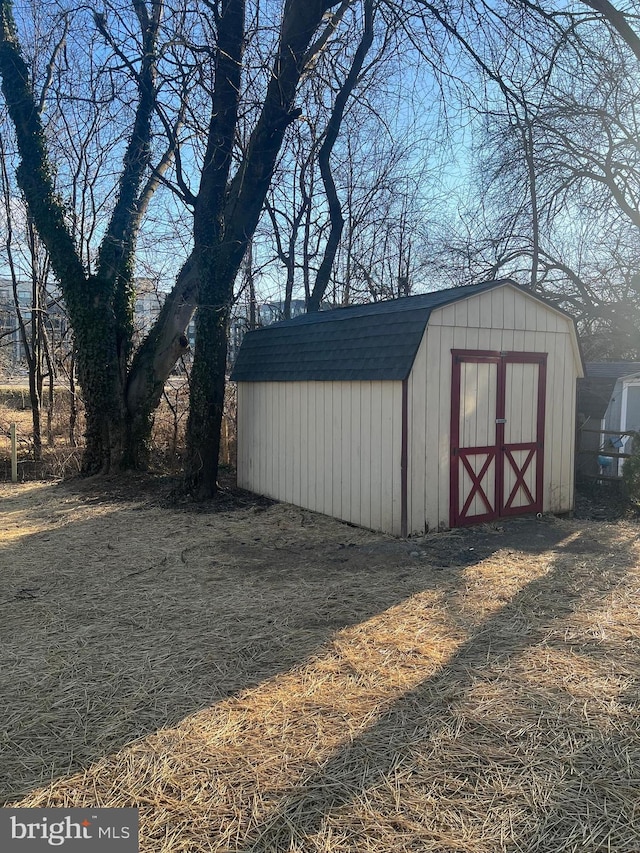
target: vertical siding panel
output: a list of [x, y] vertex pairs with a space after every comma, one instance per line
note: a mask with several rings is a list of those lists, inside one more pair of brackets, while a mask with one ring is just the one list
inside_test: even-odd
[[395, 382], [382, 382], [381, 387], [381, 513], [381, 529], [387, 532], [393, 532], [393, 481], [395, 457], [393, 439], [394, 391]]
[[282, 457], [281, 448], [279, 441], [280, 431], [283, 427], [282, 418], [282, 414], [285, 404], [285, 387], [283, 382], [278, 382], [273, 385], [276, 392], [274, 396], [273, 415], [271, 438], [270, 456], [272, 461], [273, 471], [273, 479], [275, 486], [275, 494], [279, 500], [284, 500], [284, 493], [285, 471], [284, 472], [285, 461]]
[[322, 399], [323, 411], [320, 416], [323, 430], [324, 460], [322, 475], [321, 512], [332, 515], [332, 491], [333, 487], [331, 482], [333, 463], [333, 412], [332, 383], [323, 382], [319, 385], [322, 389]]
[[275, 441], [278, 429], [278, 411], [280, 404], [280, 393], [281, 387], [280, 383], [268, 383], [263, 386], [263, 391], [265, 395], [265, 404], [268, 408], [269, 414], [269, 429], [265, 437], [264, 452], [266, 457], [265, 461], [266, 483], [270, 496], [280, 498], [279, 487], [279, 466], [278, 451]]
[[467, 315], [466, 322], [462, 322], [457, 325], [461, 326], [465, 326], [477, 328], [480, 323], [480, 304], [479, 299], [476, 297], [464, 301], [459, 305], [466, 304], [467, 308]]
[[555, 313], [548, 309], [545, 305], [540, 304], [538, 305], [539, 319], [539, 325], [538, 327], [539, 331], [548, 331], [555, 327], [556, 323], [555, 319], [556, 317]]
[[268, 467], [271, 456], [269, 452], [271, 435], [273, 426], [272, 421], [272, 398], [275, 387], [273, 383], [256, 383], [256, 398], [255, 402], [262, 426], [255, 438], [256, 442], [258, 470], [258, 477], [259, 493], [273, 495], [273, 482], [268, 477], [272, 472]]
[[565, 320], [553, 311], [547, 309], [547, 318], [546, 331], [553, 332], [563, 332], [567, 331], [567, 325]]
[[264, 447], [265, 461], [265, 478], [269, 488], [269, 495], [279, 498], [279, 461], [275, 444], [275, 437], [278, 427], [277, 414], [280, 404], [280, 383], [270, 383], [264, 386], [266, 391], [265, 402], [268, 412], [269, 429], [267, 433]]
[[504, 305], [506, 288], [498, 288], [490, 292], [491, 302], [491, 318], [490, 327], [496, 329], [502, 329], [504, 326]]
[[492, 292], [482, 294], [478, 297], [479, 301], [479, 306], [480, 312], [478, 326], [486, 328], [490, 328], [492, 323]]
[[493, 332], [491, 328], [487, 327], [478, 330], [477, 344], [477, 348], [481, 350], [492, 350], [492, 344]]
[[308, 494], [309, 470], [308, 450], [309, 446], [309, 437], [308, 433], [309, 429], [308, 412], [309, 382], [300, 382], [300, 419], [299, 442], [299, 494], [300, 506], [309, 507]]
[[271, 420], [271, 409], [268, 405], [267, 387], [272, 394], [273, 385], [269, 383], [257, 383], [255, 390], [255, 405], [260, 418], [261, 428], [257, 433], [254, 431], [256, 453], [257, 473], [259, 492], [265, 494], [265, 490], [268, 486], [266, 465], [267, 466], [268, 455], [267, 451], [272, 427]]
[[245, 452], [246, 452], [244, 423], [240, 413], [244, 414], [244, 409], [245, 399], [243, 386], [247, 383], [238, 383], [237, 390], [237, 405], [236, 410], [237, 414], [236, 437], [237, 454], [236, 471], [236, 483], [241, 489], [245, 480]]
[[502, 288], [503, 298], [504, 324], [504, 329], [515, 329], [515, 305], [516, 293], [510, 288]]
[[317, 510], [317, 483], [320, 448], [318, 424], [317, 402], [318, 382], [309, 382], [308, 387], [308, 445], [307, 449], [308, 471], [308, 501], [307, 506], [314, 511]]
[[265, 415], [263, 408], [261, 406], [261, 383], [253, 383], [251, 398], [251, 417], [255, 422], [250, 427], [249, 436], [252, 443], [250, 449], [250, 453], [252, 460], [252, 478], [253, 486], [260, 494], [262, 486], [262, 449], [261, 444], [264, 440], [263, 435], [266, 428]]
[[430, 327], [423, 337], [409, 380], [408, 394], [409, 398], [408, 495], [408, 524], [410, 532], [419, 533], [424, 532], [425, 518], [425, 483], [428, 446], [426, 401], [428, 392], [428, 381], [427, 374], [429, 363], [427, 356], [427, 335], [440, 337], [440, 327]]
[[423, 528], [437, 529], [439, 521], [438, 500], [440, 455], [440, 442], [438, 413], [440, 408], [440, 379], [441, 361], [451, 360], [451, 354], [447, 346], [452, 340], [450, 329], [441, 328], [435, 329], [428, 327], [426, 338], [426, 389], [421, 401], [425, 419], [425, 456], [421, 463], [422, 481], [419, 524]]
[[525, 298], [525, 328], [536, 331], [538, 330], [545, 331], [546, 329], [546, 319], [544, 322], [544, 328], [541, 329], [542, 320], [540, 316], [539, 304], [535, 300]]
[[275, 438], [280, 450], [281, 468], [283, 479], [281, 491], [285, 502], [291, 503], [293, 490], [292, 465], [293, 446], [292, 437], [292, 405], [293, 383], [285, 382], [282, 385], [283, 408], [279, 411], [280, 427], [280, 433]]
[[574, 508], [575, 471], [575, 442], [574, 438], [576, 434], [576, 396], [577, 392], [576, 367], [570, 333], [564, 333], [565, 349], [564, 363], [565, 369], [565, 387], [564, 402], [566, 414], [566, 420], [564, 428], [565, 439], [570, 445], [571, 451], [565, 453], [564, 461], [565, 465], [564, 474], [563, 504], [560, 509], [565, 512]]
[[470, 299], [471, 300], [464, 300], [454, 304], [454, 321], [452, 325], [457, 326], [477, 325], [477, 323], [472, 320], [472, 315], [474, 319], [477, 312], [471, 304], [474, 300]]
[[415, 475], [413, 470], [414, 466], [414, 435], [413, 437], [415, 407], [414, 402], [414, 392], [413, 371], [420, 355], [420, 347], [407, 381], [407, 524], [409, 535], [413, 530], [413, 499], [414, 479]]
[[557, 505], [557, 511], [564, 511], [572, 508], [573, 496], [573, 438], [575, 434], [575, 368], [571, 350], [569, 337], [564, 334], [558, 334], [557, 339], [562, 342], [563, 397], [556, 404], [563, 407], [563, 453], [561, 459], [561, 467], [558, 486]]
[[302, 421], [303, 417], [302, 408], [302, 382], [294, 382], [292, 385], [292, 439], [294, 451], [292, 455], [292, 480], [291, 501], [294, 505], [301, 506], [301, 472], [302, 436]]
[[450, 439], [452, 358], [451, 349], [464, 349], [466, 345], [466, 329], [449, 329], [443, 338], [441, 356], [439, 367], [439, 385], [437, 418], [438, 442], [437, 460], [438, 464], [437, 479], [437, 490], [435, 494], [437, 525], [449, 526], [450, 472]]
[[[248, 444], [246, 435], [245, 412], [245, 408], [247, 400], [246, 393], [247, 383], [240, 382], [237, 387], [237, 424], [236, 428], [237, 444], [237, 483], [240, 488], [247, 488], [248, 474], [247, 454], [248, 450]], [[247, 424], [249, 423], [249, 419], [247, 419]]]
[[309, 382], [309, 455], [310, 459], [309, 466], [309, 508], [315, 510], [318, 508], [318, 497], [317, 493], [318, 483], [318, 469], [320, 454], [320, 433], [318, 429], [318, 382]]
[[323, 410], [323, 384], [319, 382], [314, 382], [314, 387], [315, 437], [316, 443], [314, 469], [314, 510], [320, 512], [322, 511], [324, 485], [323, 483], [324, 458], [325, 454]]
[[326, 382], [317, 382], [317, 389], [318, 442], [320, 450], [317, 471], [317, 483], [316, 488], [317, 498], [316, 502], [318, 512], [326, 513], [325, 491], [327, 478], [327, 470], [331, 460], [330, 448], [327, 445], [329, 440], [327, 437], [327, 418], [330, 417], [330, 407], [327, 402], [326, 395]]
[[261, 480], [260, 436], [265, 430], [264, 414], [261, 410], [259, 395], [260, 383], [246, 383], [247, 389], [251, 389], [246, 399], [248, 403], [244, 416], [250, 421], [246, 426], [247, 452], [247, 460], [250, 468], [251, 488], [260, 494]]
[[260, 439], [261, 449], [261, 478], [263, 486], [263, 493], [275, 496], [276, 490], [274, 456], [274, 449], [272, 445], [272, 439], [274, 428], [274, 413], [277, 388], [277, 383], [261, 383], [261, 406], [265, 414], [266, 428]]
[[526, 313], [527, 301], [523, 295], [519, 293], [514, 293], [514, 328], [518, 330], [524, 330], [526, 327]]
[[286, 478], [288, 450], [286, 448], [286, 387], [287, 383], [283, 382], [277, 383], [278, 393], [277, 404], [274, 409], [275, 419], [273, 434], [272, 438], [274, 451], [276, 476], [278, 487], [278, 499], [282, 501], [286, 501]]
[[433, 323], [435, 325], [455, 325], [456, 321], [456, 312], [457, 306], [454, 304], [442, 308], [435, 311], [430, 319], [429, 324]]
[[280, 427], [280, 413], [284, 404], [283, 397], [283, 384], [279, 381], [271, 386], [274, 392], [270, 397], [272, 417], [272, 425], [269, 438], [270, 440], [268, 451], [269, 461], [268, 463], [272, 472], [273, 493], [279, 500], [283, 500], [281, 487], [282, 475], [282, 462], [277, 441]]
[[[545, 435], [543, 511], [552, 511], [553, 505], [554, 482], [556, 481], [562, 450], [561, 444], [562, 438], [562, 407], [555, 411], [555, 403], [558, 393], [558, 384], [562, 384], [558, 371], [557, 335], [553, 333], [546, 333], [545, 338], [545, 344], [548, 355], [547, 366], [546, 414]], [[563, 393], [562, 386], [559, 393]]]
[[245, 396], [244, 419], [248, 422], [244, 425], [246, 446], [247, 476], [248, 487], [260, 493], [260, 454], [259, 437], [264, 428], [264, 424], [261, 419], [262, 413], [259, 408], [259, 383], [242, 383], [245, 387]]
[[342, 396], [341, 391], [342, 383], [334, 382], [331, 389], [332, 407], [332, 422], [331, 437], [332, 451], [331, 484], [332, 516], [342, 519], [342, 434], [343, 430], [342, 415]]
[[[402, 535], [402, 477], [401, 472], [402, 438], [402, 382], [393, 382], [392, 405], [393, 409], [392, 416], [392, 526], [391, 531], [396, 535]], [[407, 477], [407, 489], [409, 493], [409, 481]], [[410, 517], [407, 512], [407, 520]]]
[[510, 352], [515, 351], [516, 348], [515, 343], [515, 339], [518, 334], [512, 330], [514, 329], [506, 329], [499, 334], [500, 343], [496, 343], [495, 350]]
[[382, 403], [381, 384], [378, 380], [371, 383], [371, 410], [370, 431], [371, 441], [370, 456], [371, 460], [370, 469], [370, 502], [371, 524], [372, 528], [380, 530], [382, 518], [381, 512], [382, 494], [382, 457], [383, 453], [382, 438]]
[[433, 437], [429, 442], [428, 451], [432, 460], [426, 478], [426, 516], [430, 527], [436, 529], [442, 524], [447, 527], [449, 523], [449, 468], [450, 446], [451, 350], [456, 345], [454, 341], [455, 328], [447, 328], [442, 330], [438, 349], [434, 345], [428, 357], [434, 362], [434, 371], [437, 370], [437, 383], [432, 397], [430, 393], [427, 402], [427, 416], [430, 423], [430, 432]]
[[287, 421], [288, 435], [289, 437], [287, 455], [288, 462], [287, 473], [287, 502], [291, 503], [295, 503], [294, 496], [296, 479], [299, 477], [299, 466], [295, 465], [299, 446], [298, 438], [299, 430], [299, 382], [287, 383], [287, 405], [285, 415]]
[[351, 398], [354, 392], [356, 383], [341, 383], [342, 432], [340, 438], [340, 462], [342, 482], [341, 497], [341, 517], [347, 521], [351, 521], [351, 467], [352, 443]]
[[360, 491], [361, 501], [361, 522], [363, 526], [371, 527], [371, 495], [372, 465], [372, 449], [371, 445], [372, 431], [372, 401], [371, 382], [362, 382], [361, 387], [361, 467], [361, 487]]
[[286, 485], [285, 489], [286, 499], [287, 503], [294, 503], [293, 497], [296, 474], [295, 458], [297, 425], [299, 414], [296, 408], [295, 401], [299, 383], [296, 382], [286, 383], [286, 404], [284, 416], [286, 420], [285, 427], [287, 438], [287, 445], [285, 449], [287, 462], [286, 473]]
[[349, 519], [352, 523], [361, 524], [361, 477], [362, 459], [361, 450], [362, 442], [361, 391], [363, 382], [352, 382], [351, 387], [350, 403], [351, 411], [351, 441], [350, 448], [351, 454], [349, 462], [350, 466], [350, 500]]
[[548, 484], [548, 501], [549, 509], [553, 511], [557, 509], [559, 486], [562, 476], [562, 458], [564, 454], [564, 444], [565, 440], [564, 429], [564, 399], [565, 395], [564, 382], [564, 367], [563, 362], [564, 350], [562, 338], [557, 334], [552, 334], [552, 349], [554, 365], [554, 374], [552, 384], [547, 395], [549, 402], [553, 433], [552, 444], [552, 464]]
[[474, 326], [475, 327], [467, 327], [465, 330], [465, 341], [464, 348], [469, 349], [478, 349], [479, 347], [480, 332], [479, 328]]

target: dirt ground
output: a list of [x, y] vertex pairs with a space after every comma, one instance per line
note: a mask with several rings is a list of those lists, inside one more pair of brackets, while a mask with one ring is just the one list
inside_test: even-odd
[[405, 541], [353, 527], [310, 512], [232, 491], [206, 507], [173, 501], [165, 481], [139, 480], [129, 484], [85, 482], [0, 484], [0, 802], [25, 805], [137, 806], [141, 814], [141, 851], [387, 851], [480, 852], [640, 851], [640, 526], [635, 522], [527, 518]]

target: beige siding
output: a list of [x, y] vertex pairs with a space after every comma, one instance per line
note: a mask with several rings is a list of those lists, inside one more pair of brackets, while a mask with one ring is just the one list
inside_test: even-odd
[[[401, 480], [402, 382], [284, 382], [238, 384], [238, 484], [244, 488], [364, 526], [401, 534]], [[450, 526], [450, 442], [452, 349], [547, 353], [543, 510], [561, 513], [573, 507], [573, 490], [576, 376], [580, 375], [581, 365], [572, 323], [544, 304], [507, 285], [433, 311], [408, 380], [408, 529], [411, 534]], [[525, 364], [513, 364], [508, 367], [512, 390], [506, 397], [506, 421], [524, 441], [534, 438], [526, 424], [533, 423], [538, 368]], [[463, 440], [483, 442], [492, 436], [491, 403], [482, 397], [482, 386], [492, 386], [486, 367], [470, 367], [462, 377], [468, 410], [474, 412], [474, 435], [463, 434]], [[512, 506], [526, 505], [525, 493], [516, 495]], [[512, 473], [507, 471], [507, 489], [516, 484]], [[526, 484], [533, 489], [533, 469], [527, 474]], [[487, 473], [488, 488], [494, 473]], [[515, 461], [523, 463], [523, 451]]]
[[401, 409], [402, 387], [400, 382], [281, 382], [277, 383], [238, 383], [238, 483], [241, 487], [360, 525], [397, 534], [401, 534]]
[[[409, 378], [409, 457], [408, 518], [409, 532], [419, 533], [425, 530], [448, 527], [450, 519], [450, 440], [452, 349], [503, 351], [524, 351], [548, 353], [547, 372], [543, 510], [555, 512], [569, 511], [573, 505], [573, 488], [576, 378], [581, 369], [575, 336], [571, 323], [558, 312], [510, 287], [504, 286], [436, 310], [432, 314]], [[535, 389], [508, 400], [509, 418], [529, 417]], [[524, 387], [534, 374], [529, 366], [513, 365]], [[523, 415], [518, 415], [513, 409], [522, 405]]]

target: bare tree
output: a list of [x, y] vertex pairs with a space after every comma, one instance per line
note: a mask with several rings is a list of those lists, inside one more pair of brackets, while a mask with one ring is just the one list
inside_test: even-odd
[[[141, 220], [155, 186], [145, 179], [150, 169], [152, 122], [156, 105], [157, 45], [163, 10], [162, 0], [145, 1], [133, 0], [127, 25], [138, 25], [125, 49], [115, 38], [107, 14], [94, 15], [95, 28], [112, 51], [112, 56], [126, 72], [126, 83], [135, 94], [136, 99], [116, 192], [92, 268], [75, 234], [78, 229], [86, 239], [86, 231], [96, 219], [95, 215], [85, 217], [82, 206], [78, 221], [77, 204], [71, 221], [56, 188], [47, 139], [30, 71], [23, 57], [9, 0], [0, 3], [0, 71], [4, 96], [14, 126], [21, 162], [16, 175], [32, 221], [48, 251], [53, 270], [60, 284], [75, 333], [78, 371], [84, 398], [87, 424], [84, 472], [93, 473], [141, 464], [150, 428], [150, 414], [158, 400], [147, 394], [146, 406], [128, 407], [127, 388], [132, 377], [129, 371], [132, 345], [132, 310], [135, 246]], [[115, 60], [104, 73], [114, 87], [117, 76]], [[176, 355], [180, 353], [182, 328], [174, 334]], [[118, 11], [113, 13], [114, 26], [122, 26]], [[83, 159], [78, 157], [79, 170], [83, 168]], [[157, 169], [162, 173], [162, 160]]]

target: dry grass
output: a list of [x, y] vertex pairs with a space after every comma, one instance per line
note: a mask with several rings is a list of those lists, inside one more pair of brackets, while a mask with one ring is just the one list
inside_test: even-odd
[[[15, 423], [17, 428], [18, 448], [18, 478], [21, 482], [31, 479], [57, 479], [77, 475], [80, 469], [81, 450], [70, 443], [69, 429], [70, 407], [70, 397], [67, 388], [57, 387], [50, 437], [48, 433], [46, 408], [41, 411], [42, 460], [36, 462], [34, 458], [32, 413], [30, 407], [28, 388], [20, 385], [0, 386], [0, 480], [9, 481], [11, 476], [10, 457], [10, 424]], [[76, 433], [79, 440], [83, 425], [83, 415], [80, 411]]]
[[[76, 475], [80, 472], [82, 448], [70, 445], [69, 433], [70, 399], [67, 389], [57, 388], [51, 440], [47, 441], [46, 410], [42, 414], [42, 462], [33, 462], [32, 423], [28, 387], [19, 385], [0, 385], [0, 481], [10, 481], [10, 423], [16, 423], [18, 438], [19, 481], [38, 479], [61, 479]], [[182, 471], [188, 410], [189, 388], [186, 380], [175, 378], [167, 383], [164, 395], [154, 415], [154, 423], [150, 446], [150, 469], [175, 474]], [[235, 467], [236, 455], [236, 386], [230, 382], [226, 390], [225, 407], [221, 436], [220, 462], [222, 466]], [[84, 415], [82, 403], [79, 399], [78, 423], [75, 432], [76, 442], [83, 444]]]
[[424, 851], [460, 853], [608, 851], [635, 853], [640, 850], [640, 579], [637, 525], [531, 519], [404, 542], [350, 527], [292, 507], [244, 499], [223, 502], [217, 512], [176, 511], [145, 500], [96, 499], [86, 487], [37, 484], [0, 488], [3, 523], [0, 535], [3, 771], [4, 797], [14, 805], [138, 806], [142, 851], [332, 851]]

